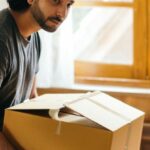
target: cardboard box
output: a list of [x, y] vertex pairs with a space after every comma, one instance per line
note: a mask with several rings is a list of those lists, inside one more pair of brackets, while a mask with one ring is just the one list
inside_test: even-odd
[[132, 107], [112, 97], [100, 92], [93, 92], [95, 93], [79, 94], [48, 94], [44, 95], [32, 100], [15, 106], [5, 111], [5, 115], [3, 132], [16, 146], [20, 150], [139, 150], [140, 148], [142, 129], [143, 128], [144, 114], [143, 112]]

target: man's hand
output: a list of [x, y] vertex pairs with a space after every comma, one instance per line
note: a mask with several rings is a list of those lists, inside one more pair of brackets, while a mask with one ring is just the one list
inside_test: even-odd
[[3, 134], [4, 133], [0, 132], [0, 150], [15, 150], [15, 148], [11, 145]]

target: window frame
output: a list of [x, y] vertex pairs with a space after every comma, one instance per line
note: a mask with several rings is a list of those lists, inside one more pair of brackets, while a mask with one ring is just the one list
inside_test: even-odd
[[[149, 0], [134, 0], [134, 2], [101, 2], [95, 1], [94, 3], [94, 0], [86, 2], [87, 1], [78, 0], [76, 6], [79, 7], [85, 6], [116, 7], [125, 7], [132, 8], [134, 13], [134, 21], [133, 25], [134, 35], [134, 52], [133, 50], [134, 56], [134, 60], [133, 65], [117, 65], [111, 64], [113, 65], [104, 64], [79, 61], [79, 60], [75, 61], [75, 83], [94, 84], [115, 85], [139, 87], [150, 87], [150, 81], [148, 80], [150, 75], [150, 62], [148, 58], [149, 58], [150, 54], [148, 50], [149, 49], [148, 44], [148, 37], [150, 36], [150, 32], [148, 29], [148, 25], [150, 22], [150, 15], [148, 18], [148, 13], [150, 14], [150, 9], [148, 11], [148, 4], [150, 7], [150, 2], [147, 1]], [[88, 69], [91, 68], [91, 70]]]

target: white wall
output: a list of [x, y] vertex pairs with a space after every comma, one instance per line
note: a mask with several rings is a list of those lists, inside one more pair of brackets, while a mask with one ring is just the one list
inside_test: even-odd
[[0, 0], [0, 10], [7, 7], [8, 6], [6, 0]]

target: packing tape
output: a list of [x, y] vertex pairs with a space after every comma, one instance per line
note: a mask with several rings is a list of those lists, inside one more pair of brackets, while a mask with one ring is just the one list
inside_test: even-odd
[[80, 101], [84, 99], [87, 99], [96, 95], [102, 92], [98, 91], [94, 91], [96, 92], [88, 92], [76, 99], [72, 101], [68, 102], [65, 103], [64, 106], [74, 103]]
[[56, 129], [56, 135], [60, 135], [61, 131], [61, 121], [59, 121]]
[[98, 106], [102, 107], [104, 109], [109, 111], [110, 112], [111, 112], [121, 118], [125, 120], [126, 121], [128, 121], [128, 123], [132, 121], [131, 119], [121, 114], [120, 114], [114, 110], [112, 110], [112, 109], [105, 106], [106, 105], [101, 104], [93, 99], [92, 98], [88, 98], [85, 100], [88, 100], [92, 102]]
[[56, 135], [60, 135], [61, 131], [61, 121], [59, 120], [59, 116], [58, 115], [60, 110], [58, 109], [53, 110], [55, 109], [51, 110], [48, 111], [50, 112], [48, 112], [50, 117], [53, 119], [58, 121], [58, 124], [56, 128], [56, 133], [55, 131]]
[[60, 110], [58, 109], [50, 109], [48, 113], [51, 118], [55, 120], [59, 120], [59, 116], [58, 115]]

